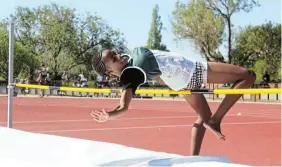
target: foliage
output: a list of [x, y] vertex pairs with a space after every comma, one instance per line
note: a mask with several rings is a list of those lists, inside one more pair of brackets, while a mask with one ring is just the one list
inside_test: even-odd
[[196, 49], [200, 51], [201, 55], [205, 57], [209, 61], [223, 61], [224, 59], [222, 55], [217, 51], [218, 47], [222, 44], [222, 38], [224, 30], [224, 25], [223, 18], [214, 14], [213, 11], [207, 8], [204, 0], [197, 0], [187, 4], [177, 1], [175, 9], [172, 14], [173, 14], [172, 26], [175, 36], [179, 39], [186, 39], [192, 41]]
[[[30, 53], [28, 49], [24, 47], [21, 43], [16, 41], [14, 44], [14, 75], [15, 79], [21, 72], [25, 76], [27, 76], [29, 69], [32, 64], [36, 62], [36, 58], [31, 54]], [[7, 25], [3, 24], [0, 27], [0, 75], [3, 79], [7, 80], [8, 78], [8, 74], [9, 56], [9, 34], [7, 29]]]
[[159, 12], [159, 8], [157, 4], [153, 9], [152, 15], [152, 19], [151, 28], [149, 32], [149, 36], [147, 42], [147, 48], [152, 49], [168, 51], [166, 45], [164, 44], [162, 44], [162, 36], [161, 32], [163, 27], [163, 25], [161, 21], [161, 18], [158, 13]]
[[263, 79], [264, 72], [264, 68], [266, 64], [264, 60], [259, 60], [255, 62], [255, 64], [251, 69], [256, 73], [257, 77], [257, 81], [262, 81]]
[[[91, 57], [98, 52], [99, 49], [104, 48], [112, 49], [113, 48], [117, 48], [122, 51], [122, 50], [126, 49], [126, 43], [120, 32], [111, 27], [100, 17], [96, 15], [91, 15], [87, 13], [86, 16], [78, 15], [75, 9], [72, 9], [52, 3], [49, 5], [43, 5], [33, 9], [22, 7], [18, 7], [15, 13], [10, 17], [16, 24], [16, 31], [17, 37], [23, 46], [29, 49], [31, 54], [40, 57], [42, 63], [49, 67], [51, 73], [52, 73], [56, 76], [64, 70], [70, 70], [75, 67], [81, 65], [85, 66], [86, 70], [91, 71]], [[39, 64], [31, 70], [33, 71], [37, 68]]]
[[[259, 73], [263, 73], [267, 70], [274, 80], [279, 78], [279, 72], [281, 69], [281, 24], [275, 24], [271, 22], [262, 25], [254, 26], [249, 26], [242, 30], [237, 34], [236, 41], [232, 55], [233, 55], [233, 63], [242, 66], [249, 68], [255, 67], [256, 68], [261, 67], [263, 71], [258, 71]], [[257, 61], [264, 61], [264, 66], [258, 66]]]
[[227, 42], [228, 50], [228, 63], [231, 63], [232, 61], [232, 53], [231, 55], [232, 49], [232, 39], [233, 35], [232, 24], [232, 16], [236, 13], [242, 11], [246, 12], [250, 12], [254, 7], [259, 6], [259, 5], [258, 1], [252, 0], [205, 0], [206, 5], [208, 9], [210, 9], [216, 14], [224, 19], [225, 23], [227, 26], [228, 33], [227, 34], [228, 44]]

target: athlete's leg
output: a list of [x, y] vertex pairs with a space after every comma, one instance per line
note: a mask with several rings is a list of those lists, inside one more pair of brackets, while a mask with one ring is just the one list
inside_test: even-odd
[[197, 120], [196, 121], [193, 125], [191, 135], [191, 155], [199, 155], [202, 143], [205, 133], [206, 129], [203, 125], [203, 123], [208, 121], [210, 118], [212, 114], [209, 107], [207, 102], [204, 96], [200, 94], [191, 94], [193, 95], [185, 96], [184, 97], [185, 99], [196, 112], [197, 112], [198, 116]]
[[[217, 83], [221, 84], [230, 83], [234, 83], [233, 88], [239, 89], [242, 88], [249, 88], [252, 86], [256, 79], [256, 74], [253, 72], [248, 70], [248, 69], [238, 66], [230, 64], [212, 62], [208, 62], [208, 73], [207, 77], [208, 83]], [[234, 104], [239, 100], [242, 95], [226, 95], [219, 107], [212, 117], [208, 122], [204, 124], [206, 128], [210, 129], [215, 134], [219, 137], [222, 138], [221, 130], [220, 125], [222, 120], [225, 115]]]

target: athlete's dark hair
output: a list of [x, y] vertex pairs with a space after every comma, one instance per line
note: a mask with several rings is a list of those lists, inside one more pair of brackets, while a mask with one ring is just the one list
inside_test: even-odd
[[106, 71], [106, 67], [103, 61], [102, 60], [102, 51], [98, 52], [98, 53], [93, 55], [92, 60], [92, 67], [94, 70], [95, 71], [99, 74], [101, 75], [105, 75]]

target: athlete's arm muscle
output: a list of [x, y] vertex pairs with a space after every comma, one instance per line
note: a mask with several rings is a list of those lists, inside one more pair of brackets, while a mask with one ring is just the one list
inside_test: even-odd
[[133, 98], [133, 91], [131, 89], [133, 88], [127, 88], [129, 89], [124, 90], [121, 95], [120, 102], [119, 106], [115, 109], [113, 111], [109, 112], [110, 119], [113, 119], [120, 116], [129, 110], [128, 109], [128, 108], [132, 98]]

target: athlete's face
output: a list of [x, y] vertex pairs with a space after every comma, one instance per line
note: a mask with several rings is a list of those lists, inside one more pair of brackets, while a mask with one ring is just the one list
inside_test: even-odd
[[104, 63], [106, 67], [107, 71], [107, 73], [109, 73], [113, 75], [119, 75], [123, 69], [124, 67], [127, 63], [127, 61], [126, 61], [122, 58], [120, 54], [118, 54], [115, 52], [111, 50], [104, 50], [102, 53], [102, 60]]

